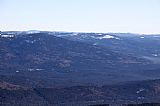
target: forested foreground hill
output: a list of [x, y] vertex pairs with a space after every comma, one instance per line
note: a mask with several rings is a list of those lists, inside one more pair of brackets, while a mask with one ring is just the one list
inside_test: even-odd
[[[79, 106], [96, 105], [103, 104], [116, 105], [121, 106], [119, 105], [137, 106], [138, 103], [138, 106], [142, 106], [144, 105], [139, 105], [143, 103], [159, 103], [160, 99], [160, 80], [153, 80], [151, 81], [130, 82], [123, 84], [116, 85], [102, 86], [79, 86], [60, 88], [28, 88], [17, 85], [15, 85], [2, 81], [0, 83], [0, 104], [3, 106], [22, 106], [20, 105], [27, 106], [54, 106], [52, 105], [62, 106], [60, 105], [69, 106], [73, 105]], [[158, 104], [151, 105], [151, 104], [146, 105], [146, 104], [143, 106], [153, 106], [158, 106]], [[128, 105], [130, 104], [134, 104], [135, 105]]]

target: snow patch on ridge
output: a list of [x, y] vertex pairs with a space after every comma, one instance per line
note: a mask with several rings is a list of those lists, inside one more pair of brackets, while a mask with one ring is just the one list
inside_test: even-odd
[[142, 36], [139, 38], [143, 39], [146, 37]]
[[140, 88], [136, 93], [138, 94], [146, 90], [144, 88]]
[[120, 40], [120, 38], [109, 35], [106, 35], [102, 37], [97, 37], [100, 39], [116, 39]]
[[159, 55], [157, 54], [151, 54], [156, 57]]
[[11, 38], [15, 36], [13, 35], [1, 35], [1, 37], [7, 38]]
[[40, 31], [36, 30], [30, 30], [25, 32], [28, 34], [33, 34], [40, 33]]

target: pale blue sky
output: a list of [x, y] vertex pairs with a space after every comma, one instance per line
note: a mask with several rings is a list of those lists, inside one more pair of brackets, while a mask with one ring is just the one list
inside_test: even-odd
[[34, 30], [65, 31], [90, 32], [121, 32], [144, 33], [160, 33], [160, 0], [0, 0], [0, 30]]

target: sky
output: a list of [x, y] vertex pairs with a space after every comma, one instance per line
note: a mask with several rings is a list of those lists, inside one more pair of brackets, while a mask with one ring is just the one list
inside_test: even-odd
[[0, 0], [0, 30], [2, 31], [17, 30], [15, 31], [30, 30], [55, 31], [62, 31], [83, 32], [117, 32], [134, 33], [153, 34], [160, 33], [160, 0]]

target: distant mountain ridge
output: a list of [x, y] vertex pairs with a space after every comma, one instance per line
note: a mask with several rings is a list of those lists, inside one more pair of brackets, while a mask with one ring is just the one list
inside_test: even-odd
[[[48, 81], [52, 80], [57, 81], [52, 84], [62, 84], [65, 82], [70, 85], [79, 84], [87, 84], [91, 83], [96, 84], [106, 84], [110, 82], [115, 83], [123, 81], [139, 79], [139, 80], [143, 79], [149, 79], [153, 77], [149, 76], [141, 76], [141, 73], [144, 73], [145, 70], [156, 70], [160, 66], [157, 64], [155, 64], [151, 61], [147, 59], [130, 54], [126, 54], [119, 52], [114, 49], [102, 47], [97, 45], [97, 46], [86, 43], [74, 41], [59, 37], [46, 33], [36, 33], [34, 34], [25, 34], [15, 35], [12, 37], [0, 37], [1, 55], [0, 65], [2, 75], [6, 75], [23, 76], [31, 78], [31, 83], [33, 79], [34, 80], [42, 80], [43, 83], [47, 79], [46, 84], [53, 85]], [[128, 72], [128, 68], [129, 69], [134, 70]], [[41, 79], [37, 79], [36, 77], [41, 77]], [[159, 74], [157, 74], [155, 77], [156, 79]], [[36, 83], [32, 85], [34, 85], [39, 82], [35, 81]], [[53, 80], [57, 78], [60, 80]], [[103, 80], [107, 81], [103, 83]], [[72, 78], [74, 80], [72, 83]], [[120, 72], [123, 71], [124, 73]], [[123, 78], [120, 77], [123, 76]]]

